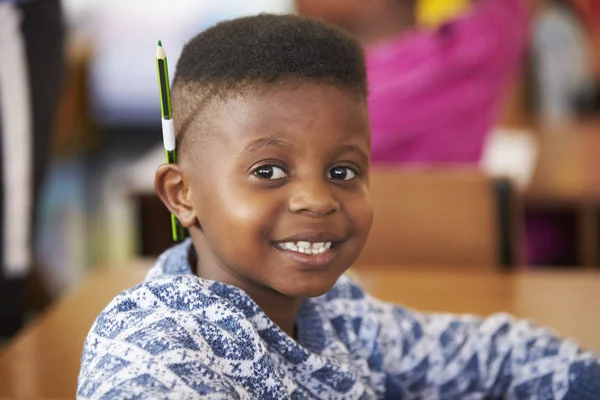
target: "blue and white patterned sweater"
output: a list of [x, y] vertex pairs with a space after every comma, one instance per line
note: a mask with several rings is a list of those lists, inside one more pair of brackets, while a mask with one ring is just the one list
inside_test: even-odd
[[139, 398], [184, 399], [204, 398], [215, 399], [369, 399], [376, 398], [399, 399], [600, 399], [600, 363], [594, 354], [581, 351], [573, 342], [556, 338], [551, 332], [501, 314], [481, 320], [475, 317], [420, 313], [373, 299], [345, 276], [326, 295], [304, 301], [297, 323], [298, 341], [289, 337], [272, 322], [246, 293], [236, 287], [202, 279], [192, 274], [187, 255], [191, 244], [188, 240], [161, 255], [144, 283], [117, 296], [98, 317], [85, 342], [78, 387], [78, 398], [111, 399]]

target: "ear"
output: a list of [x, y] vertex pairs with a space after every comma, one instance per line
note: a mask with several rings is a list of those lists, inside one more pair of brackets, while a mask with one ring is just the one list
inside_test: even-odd
[[157, 170], [155, 176], [155, 192], [163, 203], [169, 210], [180, 222], [185, 229], [193, 226], [197, 218], [197, 213], [191, 201], [191, 190], [184, 180], [183, 174], [180, 166], [176, 164], [162, 164]]

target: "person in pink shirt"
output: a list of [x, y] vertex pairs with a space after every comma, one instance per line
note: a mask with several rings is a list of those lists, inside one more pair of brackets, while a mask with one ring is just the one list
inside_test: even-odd
[[416, 0], [296, 0], [297, 11], [302, 15], [319, 18], [346, 29], [361, 41], [365, 48], [369, 86], [369, 107], [372, 129], [372, 162], [449, 163], [477, 164], [481, 158], [485, 139], [495, 123], [504, 88], [511, 74], [515, 72], [524, 53], [528, 28], [528, 10], [523, 0], [481, 0], [476, 2], [471, 12], [434, 30], [416, 29]]

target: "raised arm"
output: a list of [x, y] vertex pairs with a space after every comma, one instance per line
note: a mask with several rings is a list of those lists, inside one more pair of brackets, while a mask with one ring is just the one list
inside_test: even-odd
[[474, 9], [471, 13], [448, 23], [433, 31], [423, 30], [416, 30], [389, 42], [380, 45], [367, 51], [367, 59], [369, 75], [393, 75], [398, 71], [419, 71], [423, 76], [433, 79], [432, 84], [453, 77], [453, 73], [466, 72], [473, 73], [478, 76], [492, 74], [505, 73], [507, 69], [512, 69], [524, 50], [528, 28], [528, 8], [523, 0], [481, 0], [476, 2]]
[[[483, 117], [490, 126], [508, 77], [516, 68], [524, 52], [528, 28], [528, 8], [523, 0], [480, 0], [475, 3], [472, 12], [433, 31], [416, 30], [391, 41], [367, 50], [367, 70], [370, 90], [369, 105], [374, 136], [374, 153], [397, 143], [407, 136], [442, 130], [448, 122], [456, 127], [456, 121], [464, 120], [466, 125], [473, 123], [474, 116]], [[481, 126], [477, 131], [484, 136], [490, 127]]]

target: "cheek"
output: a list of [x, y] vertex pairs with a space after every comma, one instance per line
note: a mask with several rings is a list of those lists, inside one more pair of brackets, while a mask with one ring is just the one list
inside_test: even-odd
[[213, 194], [208, 201], [210, 205], [206, 210], [206, 223], [203, 227], [207, 236], [216, 236], [219, 241], [239, 247], [253, 247], [257, 245], [257, 241], [264, 240], [271, 228], [271, 224], [275, 221], [279, 208], [279, 202], [272, 194], [247, 187], [243, 184], [236, 184], [221, 189]]
[[370, 197], [367, 190], [365, 190], [349, 198], [346, 204], [346, 211], [355, 229], [356, 236], [365, 242], [371, 228], [373, 220], [373, 211]]

